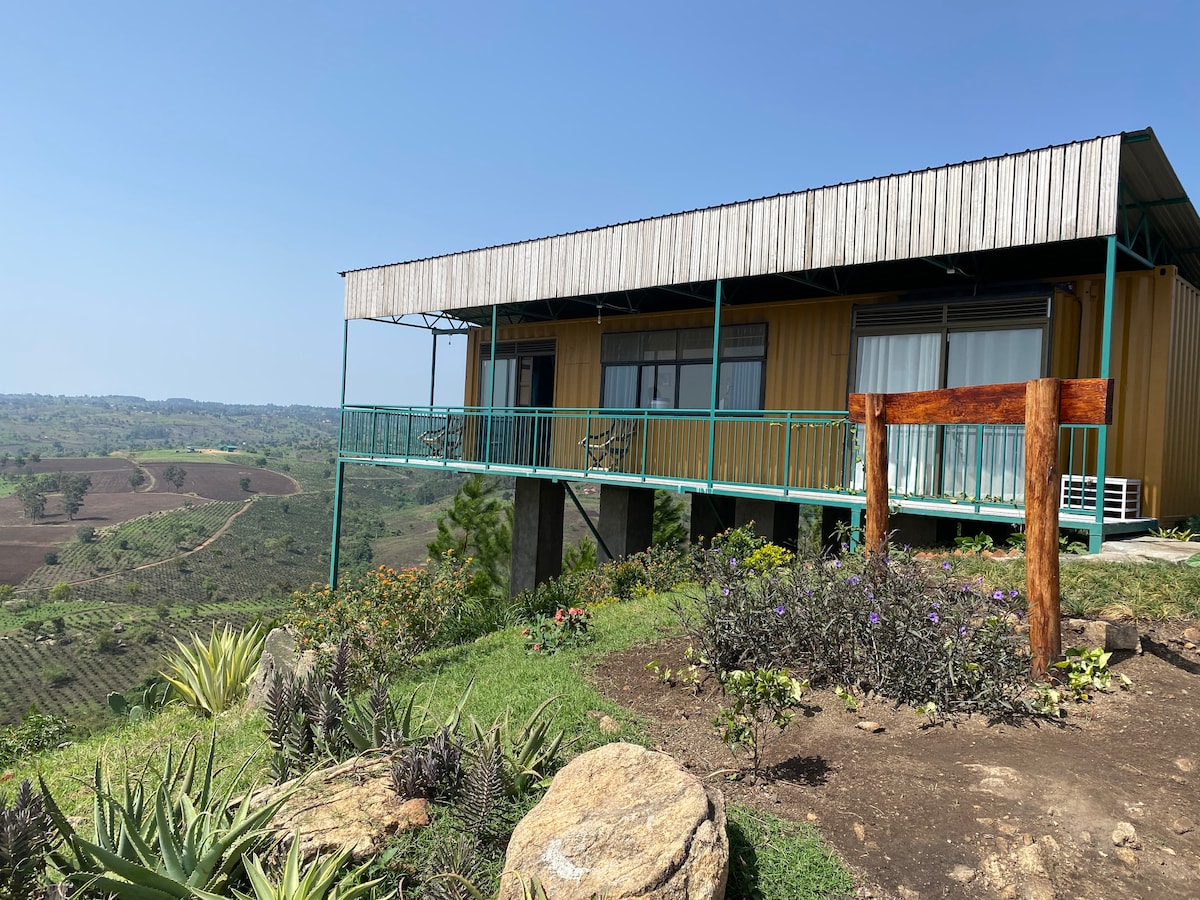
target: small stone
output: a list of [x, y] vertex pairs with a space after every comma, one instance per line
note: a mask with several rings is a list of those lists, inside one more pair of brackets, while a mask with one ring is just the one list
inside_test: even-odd
[[877, 722], [866, 720], [857, 723], [854, 727], [869, 733], [879, 733], [884, 731], [884, 726]]
[[1019, 895], [1023, 900], [1056, 900], [1058, 895], [1053, 884], [1048, 877], [1031, 877], [1022, 883]]
[[607, 715], [602, 715], [597, 723], [600, 731], [605, 734], [614, 734], [620, 732], [622, 728], [621, 724], [614, 719]]
[[1200, 644], [1200, 628], [1194, 626], [1183, 629], [1182, 636], [1185, 641], [1192, 643]]
[[124, 624], [120, 622], [113, 624], [111, 631], [116, 634], [124, 633], [126, 629]]
[[1171, 826], [1172, 831], [1178, 835], [1183, 835], [1189, 833], [1194, 830], [1195, 826], [1193, 821], [1186, 817], [1181, 817], [1172, 821]]
[[1114, 855], [1129, 868], [1136, 870], [1139, 865], [1139, 860], [1134, 850], [1128, 847], [1121, 847], [1115, 848]]
[[856, 838], [861, 842], [865, 841], [865, 826], [859, 822], [854, 822], [853, 828]]
[[1018, 826], [1014, 824], [1004, 822], [1000, 822], [997, 826], [998, 830], [1003, 834], [1011, 836], [1018, 834], [1019, 830]]
[[1092, 842], [1092, 834], [1088, 831], [1084, 831], [1080, 833], [1080, 840], [1082, 843], [1089, 844]]
[[819, 816], [812, 812], [806, 813], [806, 820], [814, 823], [819, 821]]
[[921, 894], [917, 891], [900, 884], [897, 888], [897, 893], [901, 900], [920, 900]]
[[948, 874], [949, 879], [961, 884], [969, 884], [976, 878], [977, 874], [975, 870], [968, 866], [960, 864], [955, 866]]
[[1197, 649], [1197, 645], [1191, 642], [1187, 642], [1183, 645], [1185, 649], [1190, 651]]
[[1188, 773], [1192, 772], [1195, 766], [1194, 760], [1189, 757], [1179, 757], [1174, 760], [1174, 764], [1178, 770], [1184, 773]]
[[1129, 817], [1133, 819], [1142, 819], [1145, 815], [1145, 811], [1141, 804], [1126, 807], [1126, 812]]
[[1118, 822], [1112, 833], [1111, 839], [1114, 846], [1119, 847], [1138, 847], [1139, 845], [1136, 831], [1131, 823], [1127, 822]]

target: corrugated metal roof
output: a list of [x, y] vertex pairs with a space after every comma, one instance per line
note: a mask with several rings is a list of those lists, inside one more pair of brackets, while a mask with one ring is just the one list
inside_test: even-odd
[[1173, 249], [1182, 275], [1195, 285], [1200, 285], [1200, 219], [1193, 201], [1189, 198], [1152, 129], [1123, 134], [1119, 177], [1131, 203], [1131, 225], [1135, 228], [1140, 218], [1138, 208], [1149, 210], [1155, 225]]
[[[1135, 199], [1180, 196], [1183, 189], [1149, 129], [1002, 156], [668, 215], [533, 240], [346, 272], [345, 314], [347, 319], [388, 317], [582, 296], [758, 275], [787, 273], [1092, 238], [1116, 232], [1121, 181]], [[1188, 245], [1200, 249], [1200, 221], [1190, 203], [1154, 207], [1153, 219], [1163, 221], [1167, 236], [1198, 237]]]

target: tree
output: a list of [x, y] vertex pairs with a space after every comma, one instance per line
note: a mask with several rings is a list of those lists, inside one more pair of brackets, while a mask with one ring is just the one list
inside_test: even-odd
[[39, 482], [35, 477], [27, 476], [20, 480], [16, 492], [16, 496], [21, 504], [26, 517], [32, 519], [40, 519], [45, 515], [46, 495]]
[[49, 591], [48, 596], [50, 601], [55, 602], [64, 602], [70, 600], [73, 594], [73, 590], [70, 584], [66, 582], [57, 582]]
[[672, 497], [670, 492], [660, 489], [655, 491], [653, 518], [652, 544], [656, 546], [677, 547], [687, 539], [687, 534], [682, 521], [683, 504]]
[[135, 489], [145, 483], [146, 479], [144, 471], [138, 467], [129, 475], [129, 483]]
[[83, 505], [83, 499], [92, 486], [91, 477], [83, 474], [67, 473], [59, 472], [58, 477], [58, 489], [60, 494], [62, 509], [70, 521]]
[[247, 476], [243, 476], [239, 482], [241, 489], [245, 492], [250, 492], [251, 479]]
[[481, 596], [502, 596], [507, 595], [511, 557], [511, 530], [512, 506], [498, 497], [495, 483], [478, 474], [468, 477], [452, 498], [450, 509], [437, 522], [438, 536], [427, 545], [430, 556], [436, 560], [450, 550], [461, 557], [471, 557], [473, 561], [471, 568], [472, 588]]
[[173, 464], [168, 466], [164, 469], [162, 474], [164, 479], [178, 491], [182, 486], [186, 478], [187, 472], [181, 467]]

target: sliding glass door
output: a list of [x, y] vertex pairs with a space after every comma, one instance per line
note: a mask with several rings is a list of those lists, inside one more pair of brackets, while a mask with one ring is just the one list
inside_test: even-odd
[[[853, 392], [894, 393], [1025, 381], [1043, 376], [1046, 369], [1048, 321], [1008, 326], [995, 323], [974, 327], [954, 327], [949, 312], [921, 329], [921, 324], [907, 332], [897, 325], [903, 314], [897, 313], [890, 325], [856, 329], [854, 348]], [[1021, 502], [1024, 498], [1024, 426], [963, 426], [892, 426], [888, 428], [889, 489], [897, 495], [963, 497], [1004, 502]], [[853, 484], [862, 486], [861, 463], [854, 472]], [[863, 429], [856, 429], [861, 443]]]

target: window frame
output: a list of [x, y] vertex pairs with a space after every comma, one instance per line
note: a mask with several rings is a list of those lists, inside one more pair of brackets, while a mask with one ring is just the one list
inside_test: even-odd
[[[712, 366], [717, 366], [719, 396], [721, 387], [721, 371], [724, 364], [758, 363], [758, 377], [757, 406], [745, 409], [717, 409], [718, 413], [760, 412], [765, 409], [766, 383], [766, 364], [768, 352], [768, 327], [766, 322], [722, 324], [717, 359], [713, 360], [711, 350], [706, 356], [686, 355], [683, 346], [684, 334], [709, 331], [708, 346], [712, 345], [711, 326], [633, 331], [608, 332], [601, 335], [601, 376], [598, 403], [600, 409], [654, 409], [687, 415], [709, 412], [711, 404], [711, 388], [707, 391], [708, 401], [705, 406], [682, 408], [678, 406], [683, 383], [682, 369], [699, 366], [708, 367], [708, 382], [711, 386]], [[657, 356], [647, 359], [645, 349], [641, 350], [637, 359], [605, 360], [605, 344], [608, 340], [636, 338], [641, 339], [651, 335], [657, 340], [668, 334], [674, 334], [675, 349], [672, 358], [666, 359]], [[644, 380], [646, 373], [663, 367], [673, 368], [673, 394], [670, 407], [655, 407], [652, 399], [649, 405], [643, 405]], [[605, 397], [611, 369], [635, 369], [633, 389], [633, 406], [605, 406]], [[730, 354], [722, 352], [728, 335], [736, 328], [752, 327], [761, 329], [761, 352], [751, 355], [741, 352]], [[665, 352], [660, 347], [655, 353]]]

